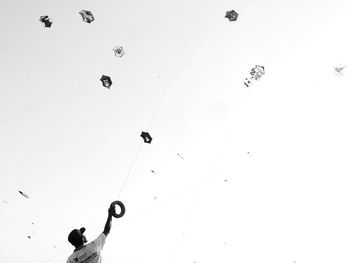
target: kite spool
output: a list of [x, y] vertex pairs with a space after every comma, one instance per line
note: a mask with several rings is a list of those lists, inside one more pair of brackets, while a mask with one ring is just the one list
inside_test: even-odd
[[115, 213], [111, 214], [114, 216], [112, 217], [118, 218], [122, 217], [125, 213], [125, 208], [124, 204], [120, 201], [115, 201], [111, 203], [110, 207], [117, 205], [120, 207], [121, 211], [119, 214]]

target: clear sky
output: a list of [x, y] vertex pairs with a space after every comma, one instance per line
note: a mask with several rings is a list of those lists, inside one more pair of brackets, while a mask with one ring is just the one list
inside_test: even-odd
[[[64, 263], [74, 248], [67, 241], [68, 234], [73, 228], [87, 227], [86, 236], [90, 242], [102, 232], [110, 203], [118, 198], [126, 204], [126, 215], [120, 219], [115, 219], [103, 252], [103, 262], [130, 263], [207, 263], [211, 262], [268, 263], [303, 263], [350, 262], [349, 151], [350, 73], [346, 66], [341, 76], [335, 74], [334, 66], [350, 64], [349, 40], [350, 2], [346, 0], [327, 1], [323, 0], [243, 0], [236, 1], [220, 0], [154, 0], [47, 1], [1, 0], [0, 9], [0, 262], [15, 263]], [[248, 88], [242, 84], [254, 65], [265, 66], [265, 74]], [[79, 13], [83, 9], [91, 11], [96, 19], [91, 24], [84, 23]], [[239, 14], [237, 22], [230, 22], [224, 17], [227, 10], [233, 9]], [[102, 75], [109, 75], [113, 82], [110, 89], [103, 88], [100, 79]], [[153, 138], [152, 144], [144, 144], [140, 136], [142, 131], [148, 131]], [[51, 28], [45, 28], [38, 18], [47, 14], [53, 22]], [[112, 48], [122, 45], [126, 53], [122, 58], [115, 57]], [[22, 197], [17, 191], [24, 191], [30, 198]]]

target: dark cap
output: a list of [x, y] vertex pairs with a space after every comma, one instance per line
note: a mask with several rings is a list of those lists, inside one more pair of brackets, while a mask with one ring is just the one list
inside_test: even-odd
[[76, 229], [75, 229], [71, 231], [68, 237], [68, 241], [74, 246], [80, 245], [80, 244], [82, 240], [82, 236], [85, 231], [85, 228], [83, 227], [79, 229], [80, 230]]

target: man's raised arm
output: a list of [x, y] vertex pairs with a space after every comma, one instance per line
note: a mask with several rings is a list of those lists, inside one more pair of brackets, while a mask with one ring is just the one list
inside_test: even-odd
[[112, 222], [112, 214], [115, 213], [115, 208], [116, 207], [112, 206], [108, 209], [108, 217], [106, 221], [103, 233], [104, 233], [106, 237], [109, 233], [111, 228]]

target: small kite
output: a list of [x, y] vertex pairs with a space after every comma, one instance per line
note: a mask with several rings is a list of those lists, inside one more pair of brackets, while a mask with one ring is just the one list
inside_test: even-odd
[[122, 46], [116, 46], [113, 50], [115, 54], [115, 56], [120, 57], [122, 57], [125, 53]]
[[231, 11], [227, 11], [225, 17], [226, 18], [228, 18], [230, 22], [235, 21], [236, 21], [238, 17], [238, 13], [233, 10], [229, 10]]
[[53, 22], [52, 22], [48, 16], [41, 16], [39, 20], [40, 22], [44, 23], [44, 26], [50, 28]]
[[152, 140], [152, 138], [148, 132], [146, 132], [142, 131], [141, 135], [140, 135], [143, 139], [145, 143], [149, 143], [150, 144]]
[[265, 74], [265, 70], [263, 66], [256, 65], [255, 67], [251, 69], [250, 74], [251, 75], [250, 77], [245, 79], [244, 85], [247, 87], [249, 87], [253, 80], [258, 80], [262, 77], [261, 76]]
[[29, 198], [29, 196], [23, 192], [22, 191], [18, 191], [21, 195], [27, 198]]
[[178, 152], [177, 155], [179, 158], [184, 159]]
[[101, 79], [100, 77], [100, 81], [101, 81], [103, 86], [109, 89], [112, 84], [111, 78], [108, 76], [102, 75]]
[[259, 80], [261, 76], [265, 74], [265, 71], [263, 66], [256, 65], [255, 67], [251, 69], [250, 74], [255, 80]]
[[346, 66], [342, 65], [339, 65], [334, 67], [335, 73], [337, 75], [343, 75], [343, 71]]
[[8, 202], [4, 200], [3, 199], [3, 203], [8, 204]]
[[91, 11], [83, 10], [78, 13], [82, 16], [83, 21], [87, 23], [90, 23], [95, 20], [93, 14], [92, 15]]
[[28, 235], [27, 238], [30, 239], [36, 234], [34, 233], [31, 234], [33, 235]]
[[151, 169], [151, 172], [154, 173], [155, 173], [155, 171]]

